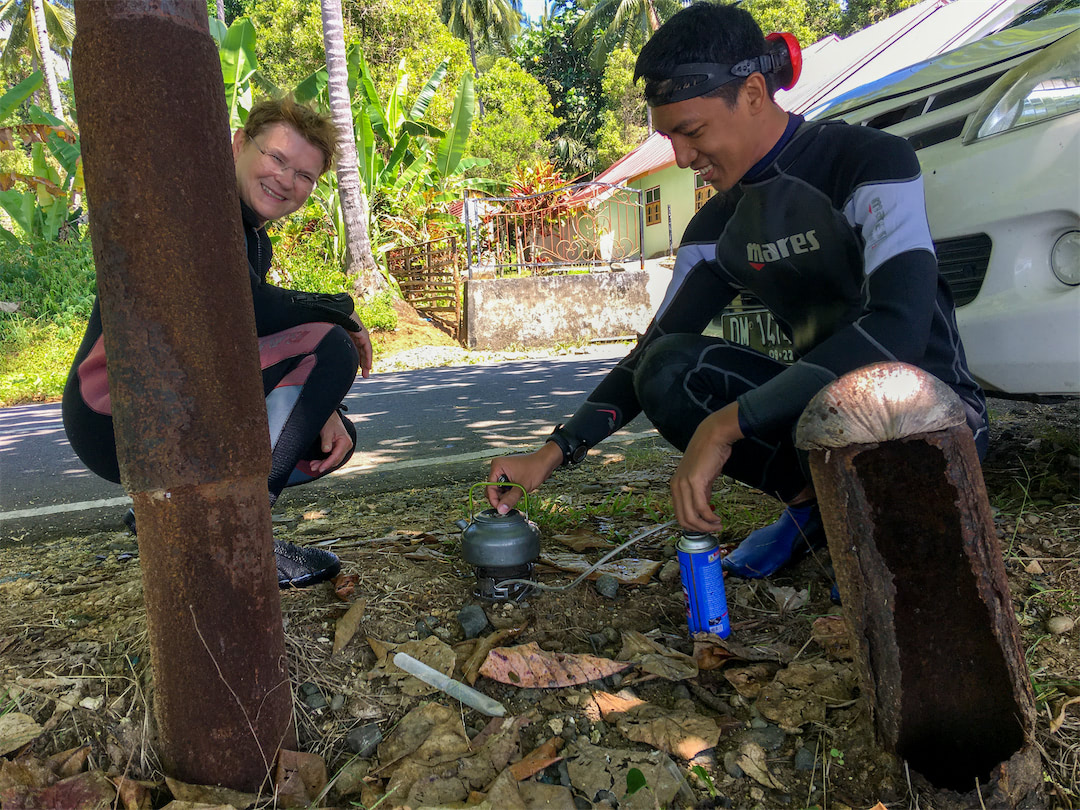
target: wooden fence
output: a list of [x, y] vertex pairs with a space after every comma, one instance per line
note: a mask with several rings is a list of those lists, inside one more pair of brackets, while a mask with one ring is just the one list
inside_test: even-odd
[[452, 328], [455, 339], [460, 339], [461, 319], [461, 277], [457, 238], [452, 236], [392, 250], [388, 254], [389, 270], [398, 282], [404, 297], [421, 315], [428, 316]]

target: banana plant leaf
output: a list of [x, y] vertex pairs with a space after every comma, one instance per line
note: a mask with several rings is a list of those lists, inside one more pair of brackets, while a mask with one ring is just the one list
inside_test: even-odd
[[425, 114], [447, 71], [450, 61], [447, 57], [435, 69], [418, 96], [408, 114], [409, 121], [416, 122], [420, 121]]
[[464, 156], [465, 145], [469, 135], [475, 111], [475, 98], [472, 73], [464, 73], [461, 80], [451, 116], [451, 121], [444, 137], [439, 145], [436, 161], [436, 167], [440, 177], [447, 178], [457, 173], [459, 164]]
[[257, 66], [255, 29], [248, 17], [240, 17], [228, 29], [219, 50], [231, 131], [242, 127], [252, 103], [250, 79]]
[[40, 88], [43, 83], [43, 74], [39, 71], [35, 71], [27, 78], [20, 82], [0, 96], [0, 122], [5, 119], [24, 101]]

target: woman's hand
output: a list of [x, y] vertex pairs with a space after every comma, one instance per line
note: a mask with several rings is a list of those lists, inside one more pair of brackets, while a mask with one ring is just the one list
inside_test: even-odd
[[363, 378], [369, 377], [371, 371], [373, 360], [373, 349], [369, 332], [359, 319], [354, 312], [349, 318], [359, 326], [359, 331], [348, 333], [358, 351], [360, 362], [360, 371]]
[[320, 445], [322, 452], [328, 455], [323, 459], [309, 462], [310, 469], [315, 473], [328, 472], [340, 465], [353, 446], [353, 442], [342, 421], [345, 417], [335, 411], [320, 431]]

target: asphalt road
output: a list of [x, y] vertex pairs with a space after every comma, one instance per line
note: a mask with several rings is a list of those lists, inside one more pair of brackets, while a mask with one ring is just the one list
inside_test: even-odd
[[[358, 449], [346, 467], [322, 480], [286, 493], [285, 498], [323, 488], [369, 493], [437, 481], [482, 481], [486, 475], [486, 460], [504, 453], [535, 448], [558, 422], [564, 421], [623, 353], [626, 348], [609, 347], [591, 355], [464, 366], [445, 367], [374, 375], [356, 381], [346, 401], [359, 435]], [[59, 402], [0, 409], [0, 543], [34, 542], [65, 534], [116, 528], [130, 503], [122, 488], [89, 474], [72, 452], [64, 434]], [[612, 440], [656, 435], [645, 420], [639, 417]]]

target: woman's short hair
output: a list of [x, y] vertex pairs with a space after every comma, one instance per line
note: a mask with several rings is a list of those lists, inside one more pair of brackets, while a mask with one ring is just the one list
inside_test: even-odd
[[309, 107], [298, 103], [289, 97], [262, 99], [252, 107], [243, 128], [246, 137], [250, 139], [256, 137], [269, 126], [278, 123], [286, 123], [298, 131], [302, 137], [318, 149], [323, 154], [323, 163], [322, 172], [328, 171], [337, 153], [338, 130], [329, 117], [322, 115]]

